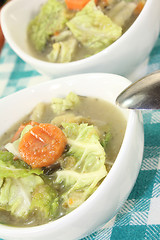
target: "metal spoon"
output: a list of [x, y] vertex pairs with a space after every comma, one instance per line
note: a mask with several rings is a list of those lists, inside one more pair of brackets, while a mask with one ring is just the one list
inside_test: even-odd
[[157, 71], [153, 73], [148, 75], [132, 84], [128, 87], [117, 97], [116, 102], [120, 107], [131, 109], [160, 109], [160, 71]]

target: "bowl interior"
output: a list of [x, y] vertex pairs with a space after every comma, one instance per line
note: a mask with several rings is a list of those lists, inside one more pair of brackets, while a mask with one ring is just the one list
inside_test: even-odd
[[[0, 102], [0, 108], [5, 110], [3, 115], [0, 119], [0, 124], [4, 126], [0, 130], [0, 136], [6, 130], [14, 123], [32, 110], [37, 103], [42, 102], [48, 102], [54, 97], [64, 97], [71, 91], [75, 92], [76, 94], [95, 97], [103, 99], [115, 104], [116, 98], [121, 91], [130, 84], [130, 81], [121, 76], [110, 74], [101, 74], [95, 73], [97, 74], [85, 74], [67, 77], [56, 79], [58, 80], [52, 80], [46, 83], [30, 88], [22, 90], [7, 97], [2, 99]], [[129, 110], [125, 110], [118, 108], [121, 110], [127, 119], [128, 117]], [[9, 117], [12, 116], [12, 118]]]

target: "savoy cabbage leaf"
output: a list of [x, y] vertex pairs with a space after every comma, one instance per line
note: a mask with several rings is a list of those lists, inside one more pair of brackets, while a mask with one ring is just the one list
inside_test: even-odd
[[18, 159], [16, 160], [14, 160], [14, 155], [11, 153], [7, 151], [0, 151], [0, 177], [11, 177], [16, 178], [28, 176], [32, 174], [36, 174], [39, 175], [43, 173], [43, 171], [42, 170], [37, 168], [38, 169], [32, 169], [24, 162]]
[[92, 52], [92, 54], [96, 53], [102, 50], [111, 44], [116, 40], [122, 35], [122, 28], [111, 20], [107, 15], [104, 15], [102, 11], [96, 6], [94, 1], [92, 0], [80, 11], [78, 11], [74, 17], [69, 21], [68, 20], [67, 25], [70, 30], [74, 36], [81, 44]]
[[75, 93], [71, 92], [65, 97], [67, 98], [54, 98], [52, 99], [52, 103], [51, 105], [54, 112], [54, 113], [58, 114], [62, 114], [63, 113], [67, 110], [72, 110], [78, 103], [79, 105], [79, 98]]
[[75, 164], [69, 169], [64, 169], [57, 171], [56, 176], [56, 182], [59, 183], [63, 183], [63, 184], [67, 190], [62, 194], [62, 203], [63, 207], [67, 209], [67, 211], [73, 210], [75, 208], [85, 201], [96, 189], [100, 183], [107, 174], [105, 163], [105, 152], [99, 140], [99, 136], [95, 127], [91, 125], [85, 124], [81, 124], [79, 125], [75, 123], [61, 123], [64, 128], [64, 132], [67, 137], [69, 146], [70, 146], [67, 156], [75, 157]]

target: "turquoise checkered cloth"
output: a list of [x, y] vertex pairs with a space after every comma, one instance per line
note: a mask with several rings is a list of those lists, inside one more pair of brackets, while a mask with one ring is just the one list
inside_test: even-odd
[[[83, 240], [94, 240], [92, 239], [101, 240], [143, 240], [141, 239], [150, 240], [156, 240], [160, 239], [160, 111], [158, 110], [146, 110], [142, 112], [144, 121], [144, 125], [145, 143], [143, 161], [137, 180], [133, 189], [127, 200], [121, 209], [113, 219], [112, 219], [102, 228], [87, 237], [83, 238]], [[44, 82], [50, 80], [46, 76], [42, 76], [38, 73], [30, 66], [22, 61], [11, 49], [7, 43], [4, 46], [0, 56], [0, 99], [12, 93], [41, 82]], [[160, 35], [151, 53], [147, 65], [144, 72], [146, 74], [154, 71], [160, 69]], [[134, 78], [136, 81], [136, 74]]]

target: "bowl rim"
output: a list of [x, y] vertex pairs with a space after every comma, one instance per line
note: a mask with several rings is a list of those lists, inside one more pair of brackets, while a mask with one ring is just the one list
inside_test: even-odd
[[[10, 8], [14, 6], [16, 7], [20, 1], [22, 2], [22, 0], [14, 0], [7, 3], [1, 10], [1, 14], [0, 18], [2, 30], [6, 39], [7, 40], [9, 44], [15, 52], [19, 56], [25, 61], [29, 63], [34, 63], [34, 64], [39, 66], [40, 67], [42, 66], [48, 68], [52, 68], [53, 64], [57, 67], [60, 68], [62, 67], [67, 68], [68, 66], [72, 67], [76, 67], [80, 64], [89, 64], [97, 58], [95, 57], [103, 57], [108, 51], [108, 53], [112, 52], [112, 49], [122, 42], [124, 38], [125, 39], [131, 34], [129, 33], [134, 31], [143, 17], [143, 16], [148, 9], [149, 11], [151, 0], [147, 0], [140, 14], [134, 22], [125, 33], [122, 34], [119, 39], [118, 39], [110, 45], [101, 51], [91, 56], [75, 61], [64, 63], [56, 63], [48, 62], [44, 60], [41, 60], [36, 57], [32, 56], [26, 52], [24, 52], [12, 38], [4, 19], [7, 14], [7, 12]], [[24, 2], [28, 0], [23, 0]]]
[[[75, 216], [80, 212], [85, 210], [88, 206], [88, 203], [94, 201], [94, 198], [101, 193], [106, 183], [112, 179], [112, 176], [117, 169], [119, 169], [119, 165], [120, 165], [122, 161], [126, 161], [120, 156], [123, 154], [123, 150], [128, 142], [132, 133], [130, 130], [135, 118], [141, 112], [139, 112], [135, 110], [128, 110], [129, 112], [126, 129], [125, 132], [123, 141], [119, 152], [113, 165], [111, 169], [103, 181], [93, 194], [83, 203], [78, 207], [74, 210], [66, 215], [58, 219], [38, 226], [28, 227], [17, 227], [0, 224], [0, 229], [1, 233], [13, 234], [18, 234], [19, 236], [23, 233], [24, 234], [29, 234], [43, 231], [44, 230], [51, 230], [51, 228], [61, 225], [65, 224], [66, 220], [67, 220]], [[44, 86], [42, 85], [46, 85], [50, 86], [50, 85], [58, 83], [63, 80], [63, 81], [68, 79], [71, 78], [76, 80], [77, 75], [78, 76], [85, 76], [90, 77], [92, 73], [83, 74], [79, 74], [65, 77], [63, 77], [45, 82], [28, 88], [23, 89], [10, 95], [0, 99], [0, 102], [7, 101], [8, 97], [12, 99], [15, 95], [19, 94], [19, 95], [29, 91], [31, 91], [40, 89]], [[101, 78], [104, 76], [114, 76], [118, 77], [123, 80], [122, 81], [126, 82], [126, 86], [131, 83], [128, 79], [119, 75], [107, 73], [94, 73], [94, 75], [101, 76]], [[131, 189], [132, 191], [133, 186], [135, 182], [133, 182]]]

